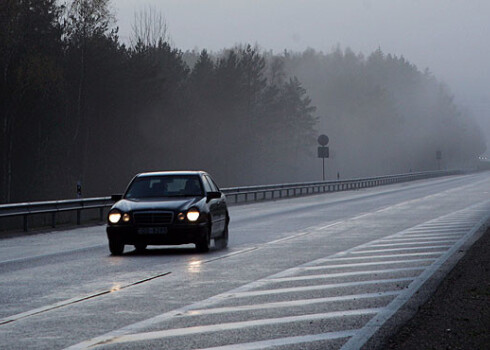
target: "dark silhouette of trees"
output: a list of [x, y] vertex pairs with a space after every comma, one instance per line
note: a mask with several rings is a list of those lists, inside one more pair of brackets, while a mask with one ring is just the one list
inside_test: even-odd
[[222, 185], [234, 185], [319, 180], [316, 137], [321, 133], [329, 134], [331, 154], [327, 167], [334, 175], [339, 170], [343, 177], [432, 169], [436, 168], [435, 152], [441, 150], [445, 167], [466, 165], [486, 148], [480, 130], [467, 114], [455, 105], [447, 89], [428, 72], [421, 72], [404, 58], [385, 54], [379, 49], [366, 58], [351, 51], [337, 49], [327, 55], [310, 50], [301, 53], [284, 52], [281, 56], [248, 45], [237, 46], [218, 53], [188, 51], [184, 53], [170, 45], [164, 17], [151, 8], [136, 14], [133, 35], [129, 47], [119, 41], [114, 17], [109, 10], [109, 0], [73, 0], [62, 6], [55, 0], [3, 0], [0, 5], [0, 203], [75, 197], [76, 181], [82, 181], [82, 196], [106, 195], [123, 190], [128, 178], [140, 171], [175, 169], [204, 169], [212, 172]]
[[20, 192], [26, 199], [32, 186], [43, 186], [43, 177], [32, 177], [26, 186], [26, 177], [20, 177], [20, 173], [41, 173], [50, 172], [48, 164], [51, 158], [49, 153], [53, 146], [53, 137], [52, 128], [58, 120], [49, 116], [50, 111], [58, 109], [63, 78], [60, 59], [62, 48], [61, 42], [62, 28], [58, 21], [62, 11], [56, 4], [56, 0], [5, 0], [0, 3], [0, 115], [1, 131], [0, 152], [1, 174], [0, 202], [9, 202], [17, 198], [16, 193]]

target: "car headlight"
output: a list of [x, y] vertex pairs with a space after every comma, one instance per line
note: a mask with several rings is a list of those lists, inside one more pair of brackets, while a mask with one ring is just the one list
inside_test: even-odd
[[190, 209], [187, 213], [187, 215], [186, 216], [189, 221], [194, 222], [198, 220], [200, 213], [197, 209]]
[[114, 210], [110, 212], [108, 216], [108, 219], [110, 223], [115, 224], [119, 222], [122, 216], [121, 212], [118, 210]]

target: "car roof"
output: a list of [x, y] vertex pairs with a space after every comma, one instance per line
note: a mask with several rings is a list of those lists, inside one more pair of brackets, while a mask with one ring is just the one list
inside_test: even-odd
[[159, 176], [174, 175], [210, 175], [203, 171], [157, 171], [155, 172], [147, 172], [136, 175], [136, 177]]

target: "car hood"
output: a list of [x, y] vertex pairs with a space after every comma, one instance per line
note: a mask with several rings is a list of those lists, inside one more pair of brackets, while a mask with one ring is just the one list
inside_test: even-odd
[[184, 198], [160, 198], [150, 199], [146, 198], [142, 199], [123, 199], [114, 204], [113, 208], [116, 208], [124, 212], [140, 210], [164, 210], [181, 211], [189, 209], [192, 206], [196, 204], [204, 198], [201, 197], [188, 197]]

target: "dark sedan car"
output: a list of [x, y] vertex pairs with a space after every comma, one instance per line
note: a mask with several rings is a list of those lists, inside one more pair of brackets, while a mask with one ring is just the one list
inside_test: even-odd
[[130, 183], [124, 195], [113, 195], [112, 198], [117, 201], [110, 210], [108, 216], [107, 234], [110, 252], [114, 255], [119, 255], [123, 253], [125, 245], [134, 245], [137, 250], [144, 250], [149, 245], [175, 245], [193, 243], [198, 251], [205, 252], [209, 250], [212, 238], [217, 248], [225, 248], [228, 243], [228, 225], [230, 220], [225, 197], [208, 173], [201, 171], [187, 171], [185, 172], [155, 172], [138, 174]]

